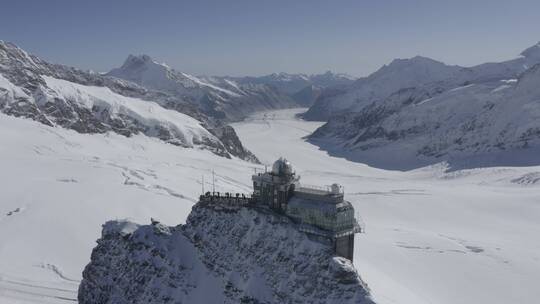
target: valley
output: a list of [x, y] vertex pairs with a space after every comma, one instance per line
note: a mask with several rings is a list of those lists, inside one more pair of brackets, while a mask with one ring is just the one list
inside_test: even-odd
[[241, 1], [26, 1], [5, 2], [0, 23], [0, 304], [300, 304], [536, 304], [540, 298], [540, 154], [540, 82], [539, 1], [464, 2], [446, 1]]

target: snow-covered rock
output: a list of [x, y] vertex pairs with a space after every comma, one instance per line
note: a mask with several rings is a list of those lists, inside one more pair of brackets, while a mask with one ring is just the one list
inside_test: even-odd
[[92, 254], [91, 261], [84, 271], [78, 297], [79, 303], [289, 303], [373, 303], [367, 288], [350, 261], [333, 255], [329, 244], [309, 239], [304, 233], [297, 231], [289, 219], [268, 210], [258, 210], [247, 208], [198, 203], [194, 206], [185, 225], [170, 227], [154, 222], [150, 225], [141, 226], [125, 221], [110, 221], [103, 226], [102, 236]]
[[82, 133], [102, 133], [111, 131], [127, 136], [139, 133], [158, 138], [172, 144], [185, 147], [208, 149], [219, 155], [226, 157], [236, 156], [251, 161], [256, 161], [254, 155], [244, 149], [234, 131], [229, 127], [206, 116], [185, 100], [162, 92], [148, 90], [132, 82], [83, 71], [65, 66], [47, 63], [12, 44], [0, 41], [0, 111], [10, 115], [28, 117], [48, 125], [66, 127]]

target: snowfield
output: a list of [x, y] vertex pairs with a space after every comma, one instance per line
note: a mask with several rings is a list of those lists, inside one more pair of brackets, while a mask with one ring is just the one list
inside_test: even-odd
[[218, 142], [218, 139], [200, 125], [199, 121], [185, 114], [175, 111], [163, 108], [156, 103], [150, 102], [135, 98], [127, 97], [114, 93], [108, 87], [87, 86], [47, 76], [42, 76], [50, 90], [47, 93], [51, 95], [45, 99], [56, 99], [72, 100], [88, 109], [92, 109], [95, 106], [106, 109], [113, 117], [117, 117], [121, 115], [132, 117], [148, 128], [157, 128], [161, 126], [169, 129], [180, 137], [182, 144], [192, 147], [195, 142], [201, 142], [205, 140]]
[[216, 188], [220, 191], [227, 189], [245, 192], [249, 190], [249, 173], [253, 171], [250, 163], [237, 160], [226, 160], [207, 151], [183, 148], [163, 143], [157, 139], [139, 135], [129, 138], [112, 133], [104, 135], [83, 135], [70, 130], [49, 127], [33, 121], [15, 118], [0, 113], [0, 182], [2, 189], [0, 196], [0, 303], [13, 303], [15, 299], [30, 303], [64, 303], [66, 299], [74, 300], [83, 268], [89, 261], [91, 251], [100, 233], [101, 226], [107, 219], [130, 218], [137, 223], [149, 223], [151, 216], [167, 224], [174, 225], [184, 222], [201, 190], [200, 180], [203, 173], [210, 181], [211, 169], [216, 169]]
[[[352, 202], [366, 225], [366, 233], [357, 235], [354, 263], [378, 303], [438, 303], [445, 304], [476, 303], [534, 303], [540, 296], [537, 286], [540, 276], [540, 167], [490, 168], [445, 172], [442, 164], [405, 172], [383, 170], [333, 157], [302, 139], [322, 124], [297, 120], [294, 115], [306, 109], [294, 109], [257, 114], [234, 126], [245, 146], [256, 154], [263, 163], [270, 164], [280, 156], [288, 157], [305, 183], [322, 185], [338, 182], [344, 185], [346, 198]], [[216, 191], [251, 192], [250, 174], [265, 167], [238, 160], [221, 158], [208, 151], [178, 147], [141, 135], [128, 138], [113, 133], [89, 135], [47, 126], [33, 121], [0, 114], [0, 291], [0, 303], [71, 303], [76, 300], [77, 286], [103, 225], [107, 220], [127, 218], [146, 225], [152, 216], [167, 225], [183, 224], [202, 188], [201, 177], [205, 175], [205, 189], [211, 189], [211, 171], [216, 170]]]

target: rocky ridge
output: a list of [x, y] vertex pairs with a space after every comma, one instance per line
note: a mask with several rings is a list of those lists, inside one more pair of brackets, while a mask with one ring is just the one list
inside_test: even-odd
[[112, 221], [105, 224], [97, 246], [92, 253], [91, 261], [83, 272], [83, 280], [79, 288], [78, 303], [283, 303], [373, 303], [367, 287], [349, 260], [334, 256], [329, 245], [309, 238], [306, 234], [299, 232], [288, 218], [264, 209], [260, 210], [243, 207], [199, 203], [194, 206], [186, 224], [170, 228], [154, 221], [151, 225], [141, 226], [125, 221]]

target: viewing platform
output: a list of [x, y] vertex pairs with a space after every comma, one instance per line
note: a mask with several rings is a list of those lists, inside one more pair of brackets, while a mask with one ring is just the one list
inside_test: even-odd
[[217, 192], [207, 192], [199, 197], [199, 201], [205, 203], [210, 203], [212, 202], [217, 203], [221, 203], [236, 206], [247, 206], [252, 205], [256, 202], [251, 195], [247, 195], [242, 193], [231, 193], [227, 192], [223, 193]]

